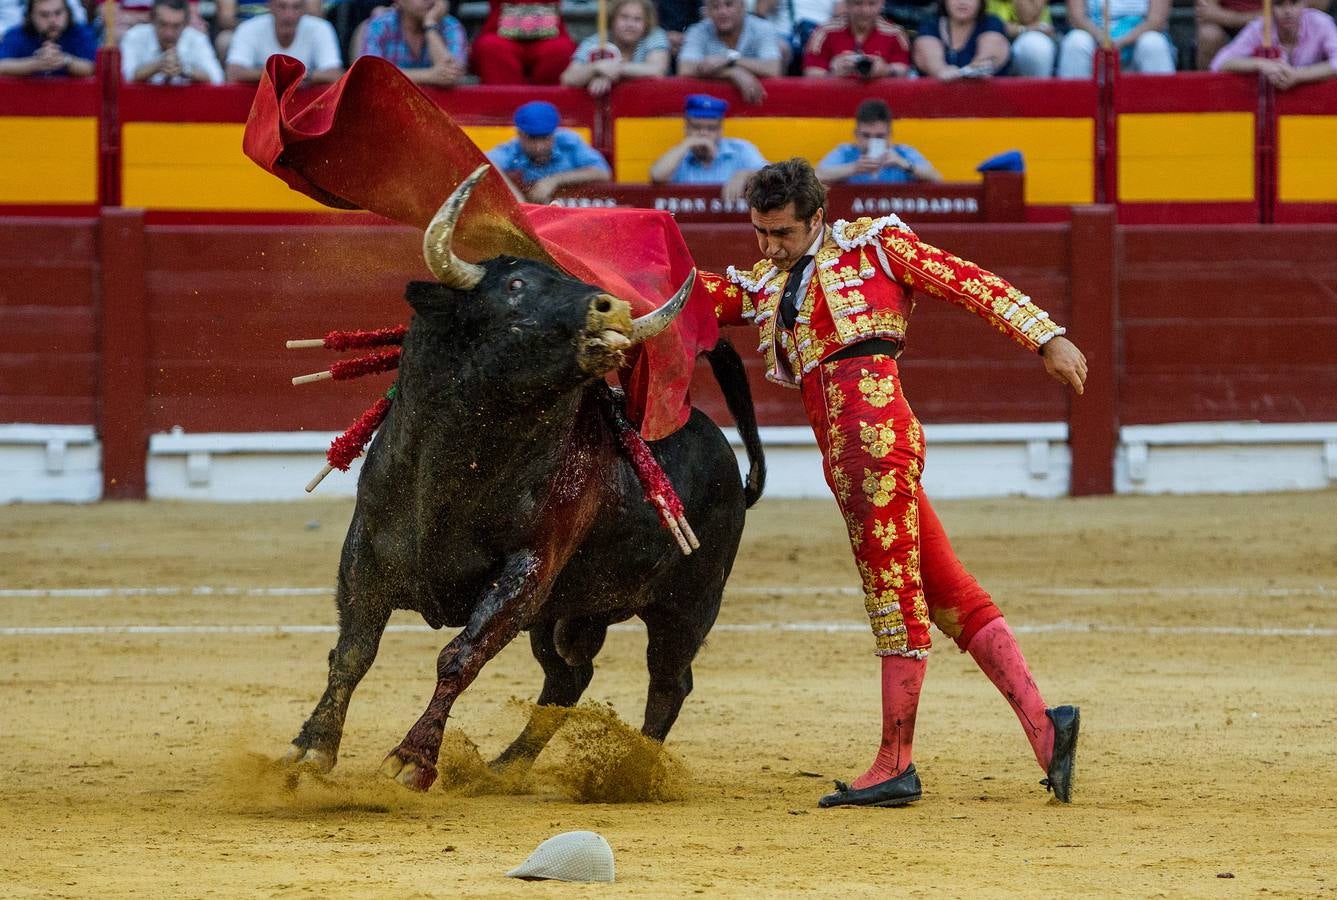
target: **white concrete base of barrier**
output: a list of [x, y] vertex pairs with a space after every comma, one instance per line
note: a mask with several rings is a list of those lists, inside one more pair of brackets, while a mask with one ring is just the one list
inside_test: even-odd
[[99, 499], [102, 491], [101, 450], [92, 426], [63, 425], [1, 424], [0, 429], [0, 503], [33, 502], [91, 502]]

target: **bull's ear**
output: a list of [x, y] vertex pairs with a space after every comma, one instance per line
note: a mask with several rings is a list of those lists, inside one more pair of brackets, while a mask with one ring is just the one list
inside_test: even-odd
[[405, 299], [417, 313], [425, 315], [442, 311], [450, 302], [451, 289], [439, 282], [427, 281], [412, 281], [406, 286]]

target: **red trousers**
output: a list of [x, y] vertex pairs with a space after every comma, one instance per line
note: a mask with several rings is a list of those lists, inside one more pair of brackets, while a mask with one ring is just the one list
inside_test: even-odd
[[565, 34], [539, 40], [519, 41], [502, 37], [494, 33], [486, 33], [478, 36], [471, 50], [473, 66], [482, 84], [558, 84], [562, 73], [572, 60], [577, 44]]
[[919, 482], [925, 461], [922, 429], [903, 393], [895, 359], [878, 355], [825, 362], [803, 377], [802, 388], [805, 409], [823, 455], [823, 469], [845, 521], [859, 573], [878, 655], [925, 656], [930, 645], [929, 622], [935, 624], [964, 650], [979, 629], [1002, 614], [987, 593], [960, 563]]

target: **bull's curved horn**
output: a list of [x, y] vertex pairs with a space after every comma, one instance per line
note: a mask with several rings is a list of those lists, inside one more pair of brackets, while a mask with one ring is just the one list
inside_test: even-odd
[[448, 286], [459, 289], [472, 289], [480, 282], [485, 272], [482, 266], [462, 260], [455, 256], [451, 244], [454, 229], [458, 218], [472, 191], [485, 174], [489, 166], [485, 164], [480, 166], [456, 188], [435, 214], [424, 235], [423, 242], [423, 254], [427, 266], [439, 281]]
[[632, 323], [632, 330], [629, 336], [631, 343], [637, 344], [655, 336], [665, 330], [682, 310], [693, 288], [697, 272], [694, 267], [682, 285], [674, 295], [660, 307], [647, 315], [634, 319]]

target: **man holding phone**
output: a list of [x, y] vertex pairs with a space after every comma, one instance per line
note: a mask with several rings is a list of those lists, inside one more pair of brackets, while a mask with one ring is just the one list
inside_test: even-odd
[[910, 145], [891, 143], [892, 114], [886, 103], [878, 98], [862, 101], [856, 112], [854, 135], [856, 141], [839, 145], [824, 157], [816, 168], [817, 177], [824, 183], [879, 184], [919, 182], [941, 182], [943, 178], [921, 153]]

